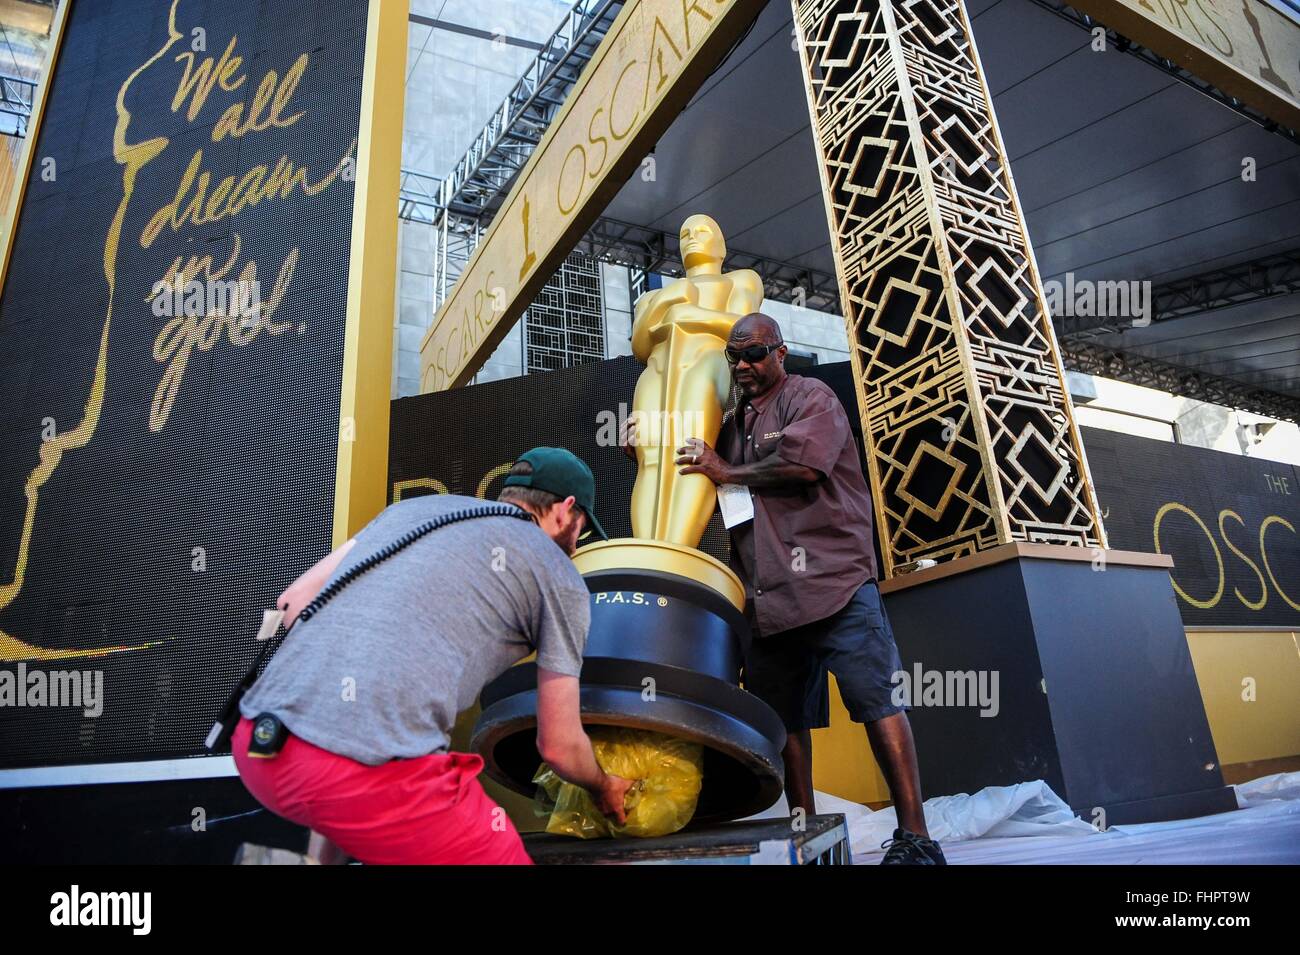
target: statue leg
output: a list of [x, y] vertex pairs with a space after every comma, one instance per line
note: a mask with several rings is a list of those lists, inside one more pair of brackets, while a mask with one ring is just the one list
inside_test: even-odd
[[[723, 391], [720, 398], [719, 387], [725, 388], [731, 379], [721, 349], [707, 352], [682, 374], [674, 406], [687, 412], [680, 424], [683, 439], [696, 436], [715, 448], [721, 424]], [[668, 492], [660, 506], [658, 538], [689, 547], [697, 547], [716, 505], [716, 491], [713, 482], [706, 476], [699, 474], [680, 475], [674, 465], [667, 483]]]
[[639, 377], [635, 388], [632, 409], [639, 430], [636, 457], [638, 468], [631, 499], [632, 535], [637, 538], [653, 538], [659, 493], [659, 476], [663, 450], [659, 424], [662, 418], [664, 374], [662, 367], [662, 355], [656, 352], [651, 355], [646, 368]]

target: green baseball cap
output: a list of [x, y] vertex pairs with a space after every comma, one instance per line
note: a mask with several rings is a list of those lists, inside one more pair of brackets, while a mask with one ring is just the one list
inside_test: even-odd
[[503, 486], [524, 486], [548, 492], [563, 499], [572, 496], [585, 514], [593, 534], [604, 541], [609, 539], [595, 516], [595, 487], [594, 477], [588, 465], [566, 449], [549, 447], [537, 447], [523, 454], [517, 461], [530, 463], [533, 473], [526, 475], [507, 475]]

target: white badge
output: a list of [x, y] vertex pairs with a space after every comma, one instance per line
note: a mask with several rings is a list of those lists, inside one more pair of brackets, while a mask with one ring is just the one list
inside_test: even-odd
[[724, 484], [717, 487], [717, 495], [725, 527], [731, 528], [750, 520], [754, 519], [754, 507], [752, 497], [748, 487], [735, 484]]
[[275, 635], [279, 626], [285, 615], [283, 611], [277, 609], [273, 610], [264, 610], [261, 627], [256, 638], [259, 642], [266, 641]]

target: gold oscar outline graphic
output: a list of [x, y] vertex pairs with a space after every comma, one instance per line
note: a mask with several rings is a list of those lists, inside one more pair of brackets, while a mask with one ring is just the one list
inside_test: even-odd
[[[169, 144], [168, 138], [158, 137], [129, 145], [125, 139], [132, 115], [124, 103], [128, 89], [143, 72], [158, 61], [183, 36], [176, 28], [176, 10], [180, 0], [173, 0], [169, 15], [168, 38], [162, 47], [130, 75], [118, 90], [115, 105], [117, 119], [114, 133], [113, 148], [115, 160], [123, 166], [123, 195], [106, 236], [103, 265], [108, 288], [108, 303], [100, 341], [92, 388], [80, 422], [76, 428], [43, 442], [39, 451], [40, 463], [29, 475], [24, 488], [27, 502], [13, 580], [0, 586], [0, 612], [10, 606], [22, 589], [42, 486], [47, 482], [61, 462], [65, 451], [80, 449], [89, 443], [97, 428], [102, 409], [106, 385], [108, 339], [116, 284], [116, 262], [121, 231], [139, 171]], [[100, 656], [159, 645], [163, 641], [152, 641], [138, 645], [83, 649], [56, 649], [34, 646], [0, 629], [0, 661], [69, 659]]]
[[[171, 140], [161, 136], [131, 145], [125, 140], [132, 116], [126, 105], [126, 93], [140, 75], [159, 61], [185, 34], [177, 29], [177, 15], [181, 0], [171, 0], [166, 43], [128, 77], [117, 92], [113, 158], [123, 167], [123, 194], [105, 240], [103, 264], [109, 295], [92, 388], [78, 427], [42, 443], [39, 463], [25, 483], [27, 506], [12, 580], [0, 587], [0, 612], [12, 604], [23, 588], [41, 489], [57, 468], [65, 451], [84, 447], [95, 435], [106, 391], [108, 340], [116, 291], [116, 266], [124, 220], [141, 170], [167, 148]], [[359, 139], [355, 138], [330, 172], [317, 182], [309, 181], [307, 165], [295, 164], [286, 153], [275, 166], [257, 164], [238, 180], [230, 175], [205, 199], [210, 173], [201, 169], [203, 150], [197, 149], [177, 187], [176, 197], [154, 214], [139, 241], [147, 250], [167, 226], [175, 234], [184, 224], [206, 224], [270, 199], [285, 199], [297, 191], [310, 198], [329, 188], [354, 162]], [[241, 347], [252, 341], [262, 329], [277, 337], [293, 325], [271, 321], [289, 287], [300, 251], [295, 247], [287, 255], [266, 301], [206, 313], [203, 322], [173, 317], [154, 340], [153, 359], [168, 365], [150, 408], [149, 430], [156, 433], [164, 428], [192, 349], [211, 350], [225, 329], [232, 346]], [[302, 53], [281, 78], [268, 69], [246, 115], [240, 102], [227, 107], [211, 134], [213, 141], [293, 125], [306, 114], [305, 109], [283, 117], [309, 61], [310, 53]], [[182, 52], [175, 61], [189, 60], [170, 109], [174, 113], [191, 97], [187, 116], [191, 124], [215, 85], [231, 93], [245, 82], [243, 74], [227, 85], [228, 75], [243, 58], [229, 59], [239, 39], [233, 33], [220, 63], [210, 58], [196, 68], [193, 52]], [[161, 287], [178, 293], [202, 272], [210, 282], [220, 280], [239, 258], [240, 236], [232, 231], [235, 249], [228, 261], [213, 272], [211, 256], [178, 256], [146, 301], [158, 297]], [[162, 640], [127, 646], [86, 649], [54, 649], [35, 646], [0, 630], [0, 661], [86, 657], [158, 646]], [[257, 261], [247, 260], [235, 284], [244, 289], [257, 286]], [[251, 318], [251, 331], [241, 323]], [[241, 318], [238, 334], [233, 320]]]

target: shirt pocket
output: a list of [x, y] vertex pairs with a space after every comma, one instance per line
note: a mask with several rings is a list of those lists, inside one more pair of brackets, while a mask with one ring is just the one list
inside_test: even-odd
[[764, 432], [758, 431], [753, 436], [754, 452], [754, 460], [760, 460], [767, 457], [776, 452], [781, 442], [781, 431], [770, 431]]

